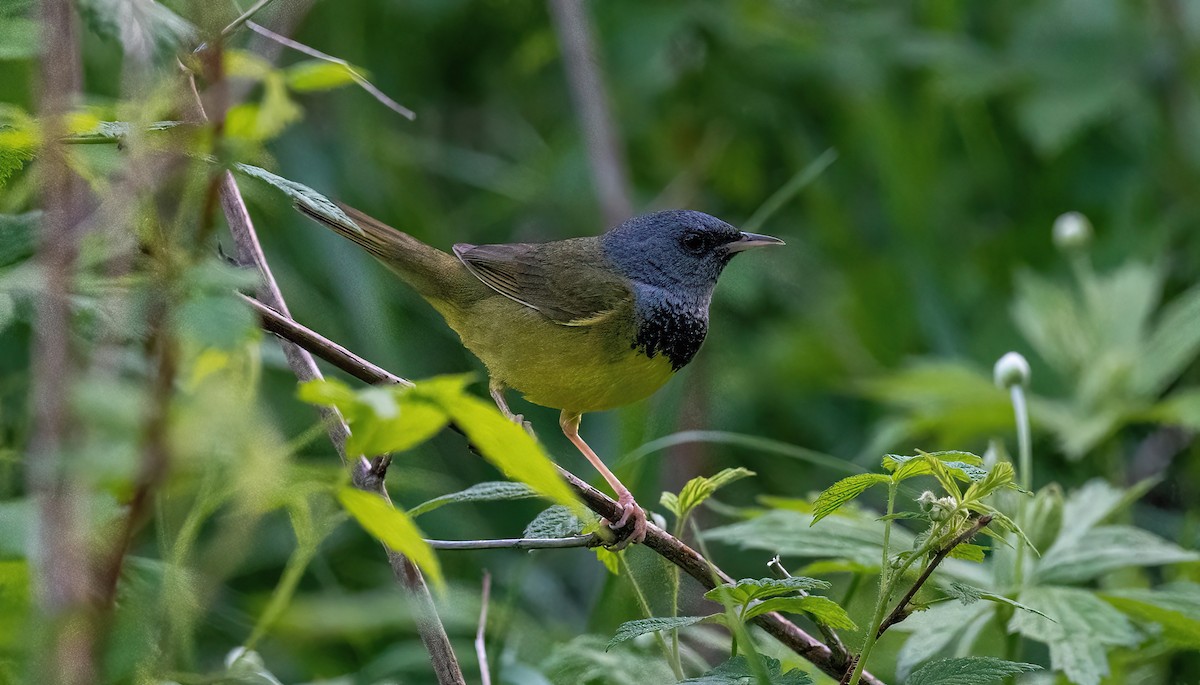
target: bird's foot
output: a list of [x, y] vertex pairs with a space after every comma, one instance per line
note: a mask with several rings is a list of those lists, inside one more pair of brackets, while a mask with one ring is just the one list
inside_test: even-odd
[[643, 542], [646, 536], [648, 525], [645, 511], [638, 505], [630, 493], [626, 492], [619, 496], [618, 503], [622, 509], [622, 515], [615, 523], [603, 522], [617, 537], [616, 541], [606, 546], [612, 551], [620, 551], [632, 544], [637, 544]]
[[514, 414], [510, 412], [504, 412], [506, 417], [511, 421], [524, 429], [527, 434], [536, 439], [536, 435], [534, 432], [531, 422], [525, 420], [522, 414]]

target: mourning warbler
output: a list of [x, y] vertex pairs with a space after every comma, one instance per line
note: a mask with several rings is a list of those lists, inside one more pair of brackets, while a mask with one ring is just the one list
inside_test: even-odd
[[319, 222], [366, 249], [429, 302], [489, 370], [491, 395], [505, 415], [517, 421], [504, 400], [504, 389], [513, 387], [533, 403], [561, 410], [560, 425], [565, 435], [601, 473], [617, 495], [624, 512], [613, 528], [628, 532], [617, 546], [642, 541], [646, 528], [645, 516], [630, 493], [578, 434], [581, 415], [629, 404], [651, 395], [695, 356], [707, 334], [709, 305], [718, 277], [734, 255], [749, 248], [784, 244], [777, 238], [744, 232], [708, 214], [687, 210], [662, 211], [630, 219], [600, 236], [547, 242], [485, 245], [456, 244], [448, 254], [352, 209], [343, 208], [356, 226], [299, 206]]

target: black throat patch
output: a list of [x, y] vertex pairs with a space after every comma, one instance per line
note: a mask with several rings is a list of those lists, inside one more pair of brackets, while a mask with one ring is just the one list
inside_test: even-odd
[[688, 301], [694, 298], [682, 298], [659, 292], [658, 297], [638, 298], [638, 324], [632, 348], [652, 358], [662, 354], [670, 361], [673, 371], [678, 371], [690, 362], [699, 350], [706, 336], [708, 325], [708, 297], [704, 297], [699, 301]]

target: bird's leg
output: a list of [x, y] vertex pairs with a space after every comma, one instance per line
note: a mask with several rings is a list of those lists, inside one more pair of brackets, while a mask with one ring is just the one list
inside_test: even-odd
[[523, 415], [512, 413], [507, 404], [504, 394], [505, 387], [503, 383], [493, 379], [489, 379], [489, 390], [490, 394], [501, 413], [509, 420], [524, 428], [529, 435], [536, 438], [530, 423], [524, 420]]
[[612, 529], [619, 530], [631, 525], [631, 531], [610, 548], [618, 551], [629, 545], [642, 542], [646, 536], [647, 526], [646, 514], [637, 504], [632, 494], [607, 467], [579, 435], [578, 430], [581, 420], [581, 414], [568, 412], [564, 410], [560, 417], [560, 425], [565, 435], [600, 473], [618, 496], [618, 503], [623, 509], [621, 518], [611, 524]]

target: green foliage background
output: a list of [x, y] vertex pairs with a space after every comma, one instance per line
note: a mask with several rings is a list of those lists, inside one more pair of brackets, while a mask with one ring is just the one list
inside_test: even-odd
[[[740, 258], [728, 270], [714, 298], [710, 336], [698, 359], [656, 397], [634, 407], [585, 419], [582, 432], [647, 506], [693, 477], [740, 465], [758, 474], [731, 484], [692, 516], [705, 528], [731, 522], [729, 508], [814, 495], [848, 472], [810, 456], [816, 451], [873, 471], [886, 451], [963, 449], [983, 454], [994, 437], [1016, 450], [1008, 398], [990, 384], [991, 364], [1007, 350], [1021, 350], [1032, 362], [1035, 488], [1056, 482], [1069, 491], [1097, 476], [1121, 487], [1159, 479], [1123, 518], [1189, 550], [1200, 548], [1200, 408], [1194, 330], [1200, 318], [1179, 318], [1182, 359], [1162, 387], [1140, 392], [1125, 381], [1161, 352], [1147, 345], [1162, 302], [1192, 300], [1200, 269], [1200, 5], [1184, 1], [1030, 0], [1021, 2], [760, 0], [653, 3], [608, 0], [588, 3], [638, 210], [689, 206], [742, 225], [775, 193], [822, 160], [834, 160], [766, 219], [760, 230], [786, 239], [788, 248]], [[231, 154], [348, 203], [436, 245], [547, 240], [598, 233], [604, 228], [547, 6], [522, 0], [338, 0], [304, 4], [280, 0], [256, 20], [274, 28], [296, 21], [294, 38], [363, 69], [374, 84], [418, 114], [411, 123], [355, 87], [272, 96], [268, 78], [250, 86], [248, 102], [260, 104], [258, 125], [234, 134]], [[414, 379], [480, 369], [431, 309], [364, 253], [305, 219], [266, 184], [241, 181], [266, 250], [295, 318], [397, 374]], [[586, 551], [439, 553], [448, 588], [439, 603], [468, 670], [482, 567], [495, 577], [492, 655], [503, 683], [542, 683], [534, 669], [578, 674], [622, 621], [642, 617], [634, 591]], [[256, 648], [282, 682], [428, 682], [425, 655], [374, 541], [342, 524], [315, 550], [295, 596]], [[204, 603], [178, 611], [190, 644], [176, 646], [194, 672], [213, 672], [254, 627], [295, 546], [294, 508], [248, 517], [244, 540], [214, 521], [195, 534], [218, 550], [224, 535], [239, 550]], [[327, 468], [335, 458], [320, 434], [289, 455], [283, 446], [315, 425], [272, 338], [261, 342], [262, 368], [244, 376], [261, 387], [253, 419], [236, 416], [244, 436], [263, 442], [256, 470], [233, 447], [228, 466], [250, 481], [276, 463]], [[18, 522], [28, 417], [30, 305], [0, 307], [0, 438], [0, 544]], [[1107, 313], [1115, 329], [1055, 357], [1038, 332], [1071, 313], [1030, 274], [1069, 292], [1081, 285], [1080, 263], [1052, 246], [1051, 224], [1069, 209], [1084, 212], [1096, 228], [1084, 271], [1097, 278], [1143, 265], [1139, 285], [1115, 286], [1088, 311]], [[395, 499], [405, 507], [502, 476], [449, 433], [398, 457], [388, 480]], [[517, 537], [543, 503], [516, 501], [445, 506], [419, 519], [429, 538]], [[84, 12], [85, 104], [120, 114], [136, 97], [122, 91], [122, 43], [97, 31]], [[1197, 654], [1169, 652], [1116, 661], [1110, 683], [1188, 682], [1200, 676]], [[0, 37], [0, 102], [35, 111], [32, 45]], [[247, 318], [227, 303], [200, 308], [187, 320], [218, 346], [252, 337]], [[592, 473], [557, 432], [556, 413], [517, 401], [513, 410], [525, 413], [558, 463], [587, 478]], [[1163, 571], [1124, 570], [1099, 584], [1128, 594], [1163, 580], [1200, 582], [1200, 567], [1191, 562]], [[748, 554], [718, 536], [707, 543], [715, 559], [735, 577], [764, 577], [768, 543]], [[25, 167], [0, 188], [0, 211], [16, 214], [36, 207], [34, 175]], [[627, 567], [661, 596], [670, 584], [650, 553], [633, 550]], [[237, 13], [197, 3], [168, 3], [196, 25], [220, 25]], [[5, 2], [0, 36], [29, 36], [27, 3]], [[144, 583], [165, 583], [150, 534], [138, 542]], [[903, 639], [890, 634], [871, 666], [885, 679]], [[608, 665], [612, 683], [671, 676], [643, 674], [631, 660]], [[118, 151], [86, 147], [93, 168], [119, 168]], [[684, 435], [653, 452], [642, 447], [663, 437], [696, 430], [745, 435]], [[197, 419], [196, 432], [230, 430], [207, 422], [234, 418], [212, 411]], [[259, 53], [269, 44], [242, 30], [232, 43]], [[696, 650], [714, 664], [725, 647], [714, 638]], [[302, 58], [285, 50], [273, 61], [286, 66]], [[226, 273], [205, 288], [235, 284]], [[554, 682], [603, 682], [578, 675]], [[860, 620], [870, 606], [846, 607]]]

